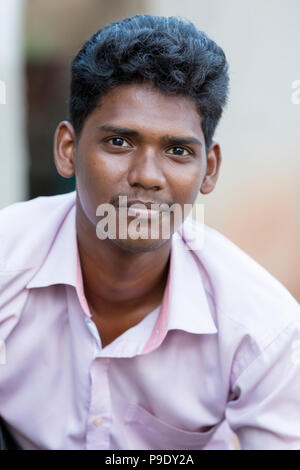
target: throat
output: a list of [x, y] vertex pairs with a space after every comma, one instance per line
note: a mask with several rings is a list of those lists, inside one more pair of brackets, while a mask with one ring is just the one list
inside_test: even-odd
[[90, 306], [90, 310], [92, 315], [92, 319], [96, 326], [100, 337], [103, 348], [112, 342], [126, 331], [131, 328], [135, 326], [139, 323], [150, 313], [157, 307], [160, 305], [160, 302], [150, 306], [149, 305], [132, 312], [133, 311], [122, 312], [122, 314], [116, 314], [116, 312], [111, 312], [110, 314], [106, 310], [105, 315], [101, 315], [101, 313], [97, 312]]

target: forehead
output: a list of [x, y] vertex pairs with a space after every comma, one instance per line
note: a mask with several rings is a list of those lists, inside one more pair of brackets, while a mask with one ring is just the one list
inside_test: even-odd
[[200, 115], [193, 100], [188, 97], [180, 95], [168, 95], [149, 84], [122, 84], [108, 91], [101, 99], [98, 105], [88, 117], [85, 125], [89, 126], [98, 126], [105, 123], [124, 125], [124, 127], [132, 127], [139, 128], [141, 132], [151, 132], [164, 134], [166, 130], [173, 133], [183, 133], [192, 132], [196, 135], [203, 137]]

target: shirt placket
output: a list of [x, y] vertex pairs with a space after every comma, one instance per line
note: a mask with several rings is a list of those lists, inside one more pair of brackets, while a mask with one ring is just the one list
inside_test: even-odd
[[94, 338], [95, 344], [94, 355], [94, 359], [91, 365], [90, 372], [90, 378], [91, 382], [90, 391], [90, 400], [88, 418], [88, 423], [86, 439], [86, 447], [88, 450], [97, 449], [109, 449], [110, 443], [111, 413], [111, 405], [108, 373], [110, 358], [106, 358], [98, 357], [101, 350], [101, 341], [95, 324], [88, 316], [85, 319], [90, 332]]
[[96, 357], [91, 364], [90, 373], [91, 384], [90, 391], [90, 400], [88, 416], [88, 423], [86, 439], [86, 446], [87, 450], [109, 449], [110, 443], [111, 413], [111, 402], [108, 375], [110, 358], [104, 358]]

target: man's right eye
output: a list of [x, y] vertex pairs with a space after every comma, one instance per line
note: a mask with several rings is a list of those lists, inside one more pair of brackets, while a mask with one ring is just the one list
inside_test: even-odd
[[124, 145], [122, 144], [126, 143], [128, 144], [126, 140], [124, 138], [118, 137], [114, 137], [107, 140], [107, 142], [108, 142], [112, 141], [114, 146], [115, 145], [118, 146], [123, 147], [125, 146], [126, 147], [128, 146], [129, 148], [129, 145]]

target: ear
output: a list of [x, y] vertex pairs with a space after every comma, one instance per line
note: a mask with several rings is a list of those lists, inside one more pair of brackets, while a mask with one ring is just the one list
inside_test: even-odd
[[54, 137], [54, 159], [56, 168], [59, 174], [63, 177], [67, 178], [71, 178], [75, 172], [75, 151], [76, 137], [74, 129], [71, 123], [67, 121], [63, 121], [59, 123], [56, 129]]
[[217, 142], [212, 142], [208, 152], [207, 161], [207, 165], [206, 174], [203, 180], [200, 190], [201, 194], [207, 194], [213, 191], [215, 187], [217, 181], [222, 158], [220, 146]]

